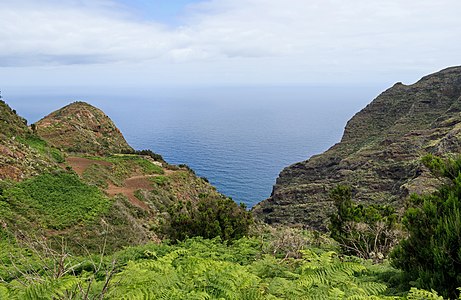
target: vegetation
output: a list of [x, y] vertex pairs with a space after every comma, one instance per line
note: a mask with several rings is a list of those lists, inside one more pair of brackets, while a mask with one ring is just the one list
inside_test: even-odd
[[54, 162], [59, 163], [63, 163], [65, 162], [64, 155], [59, 149], [49, 146], [48, 143], [36, 135], [34, 134], [28, 134], [23, 137], [19, 137], [18, 140], [22, 143], [30, 147], [35, 150], [42, 155], [44, 155], [50, 157]]
[[246, 235], [253, 220], [251, 213], [247, 211], [244, 205], [237, 205], [233, 200], [223, 197], [212, 197], [206, 196], [200, 198], [196, 204], [189, 201], [185, 203], [181, 202], [175, 204], [169, 207], [168, 211], [169, 215], [169, 220], [166, 224], [164, 232], [167, 236], [173, 240], [183, 240], [188, 237], [200, 236], [206, 238], [220, 237], [225, 240], [233, 240], [238, 239]]
[[100, 110], [84, 102], [74, 102], [52, 113], [35, 123], [35, 132], [43, 139], [51, 145], [69, 152], [87, 153], [105, 155], [132, 150], [121, 133], [109, 117]]
[[0, 215], [6, 218], [9, 216], [14, 219], [8, 220], [4, 220], [12, 224], [19, 225], [23, 219], [26, 227], [28, 223], [34, 223], [36, 227], [41, 227], [51, 229], [63, 229], [86, 221], [90, 221], [109, 208], [109, 200], [95, 187], [84, 185], [76, 175], [64, 172], [58, 172], [54, 174], [43, 174], [16, 184], [11, 187], [4, 189], [0, 198]]
[[455, 297], [457, 293], [457, 288], [461, 286], [461, 158], [443, 160], [439, 157], [427, 156], [423, 160], [424, 164], [431, 170], [434, 175], [439, 177], [444, 183], [437, 191], [429, 195], [414, 195], [410, 198], [406, 212], [403, 219], [403, 224], [409, 233], [409, 237], [401, 242], [392, 255], [394, 265], [404, 270], [409, 280], [413, 280], [420, 287], [437, 290], [446, 297]]
[[30, 132], [27, 127], [27, 121], [23, 118], [17, 115], [15, 110], [12, 110], [4, 101], [0, 99], [0, 141], [5, 137], [22, 136]]
[[387, 255], [391, 249], [395, 246], [402, 236], [402, 232], [399, 228], [398, 223], [398, 217], [393, 207], [373, 204], [367, 206], [353, 203], [352, 198], [352, 193], [350, 187], [342, 186], [337, 186], [330, 194], [336, 208], [336, 212], [330, 216], [330, 227], [331, 237], [339, 243], [343, 252], [349, 255], [355, 255], [367, 259], [372, 259], [376, 261], [383, 260]]
[[280, 258], [260, 252], [266, 242], [256, 238], [244, 238], [226, 243], [217, 238], [213, 239], [193, 238], [174, 245], [163, 244], [150, 244], [127, 248], [112, 255], [106, 255], [103, 251], [99, 254], [80, 257], [71, 256], [65, 251], [50, 251], [45, 242], [41, 243], [42, 249], [35, 248], [23, 260], [21, 267], [10, 263], [11, 277], [3, 277], [0, 283], [0, 299], [175, 299], [350, 299], [441, 299], [436, 293], [420, 290], [414, 288], [404, 297], [392, 295], [387, 279], [391, 273], [395, 275], [399, 272], [386, 264], [377, 268], [358, 258], [341, 256], [334, 252], [319, 248], [301, 249], [299, 258]]
[[148, 156], [156, 161], [162, 162], [165, 163], [165, 161], [161, 155], [153, 152], [153, 151], [149, 149], [144, 149], [146, 150], [126, 150], [122, 151], [122, 154], [134, 154], [142, 156]]
[[[125, 144], [123, 137], [102, 113], [83, 103], [70, 106], [71, 113], [62, 110], [55, 113], [54, 128], [27, 127], [26, 122], [1, 101], [0, 138], [4, 145], [2, 161], [7, 180], [0, 180], [0, 299], [430, 299], [457, 298], [461, 279], [461, 158], [444, 160], [429, 155], [422, 160], [443, 185], [432, 195], [412, 196], [402, 221], [391, 206], [355, 204], [350, 187], [338, 186], [329, 193], [336, 209], [330, 220], [330, 238], [318, 232], [292, 228], [255, 224], [251, 214], [245, 207], [218, 193], [205, 178], [198, 178], [188, 166], [168, 166], [161, 156], [149, 150], [135, 151]], [[64, 119], [72, 117], [74, 122], [81, 122], [72, 111], [92, 112], [104, 124], [95, 123], [84, 130], [90, 139], [97, 132], [105, 136], [95, 144], [88, 139], [81, 150], [110, 155], [106, 156], [86, 156], [78, 176], [69, 165], [67, 171], [61, 170], [66, 154], [34, 134], [41, 130], [58, 132], [66, 126]], [[99, 188], [113, 188], [112, 184], [128, 191], [108, 199]], [[16, 172], [19, 168], [27, 165], [32, 168], [26, 173]], [[110, 147], [126, 154], [111, 155]], [[385, 259], [393, 247], [391, 264]], [[138, 180], [143, 184], [127, 187]], [[401, 169], [389, 170], [399, 175]], [[162, 233], [163, 243], [156, 235]], [[99, 161], [94, 164], [87, 159]]]

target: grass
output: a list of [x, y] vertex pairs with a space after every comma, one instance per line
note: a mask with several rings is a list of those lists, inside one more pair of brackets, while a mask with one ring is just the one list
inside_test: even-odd
[[124, 183], [120, 179], [114, 176], [114, 175], [107, 167], [95, 164], [93, 164], [84, 171], [82, 175], [82, 179], [88, 184], [97, 186], [104, 189], [108, 189], [108, 182], [113, 182], [116, 186], [120, 186]]
[[152, 182], [156, 183], [157, 184], [162, 186], [168, 183], [169, 179], [167, 176], [164, 176], [160, 175], [152, 178], [150, 178]]
[[18, 137], [18, 140], [22, 143], [30, 147], [35, 150], [39, 153], [43, 155], [48, 156], [54, 161], [58, 163], [62, 163], [66, 161], [65, 160], [63, 153], [59, 150], [55, 148], [49, 146], [46, 141], [43, 140], [39, 137], [35, 135], [28, 135], [24, 137]]
[[86, 158], [94, 160], [109, 162], [113, 164], [118, 164], [120, 168], [124, 168], [128, 169], [133, 170], [133, 168], [140, 168], [145, 175], [164, 174], [164, 171], [162, 167], [158, 166], [146, 159], [137, 155], [120, 154], [118, 155], [113, 155], [104, 157], [96, 156], [86, 156]]

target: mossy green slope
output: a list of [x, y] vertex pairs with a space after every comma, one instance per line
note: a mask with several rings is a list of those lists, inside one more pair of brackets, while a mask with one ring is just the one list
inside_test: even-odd
[[354, 198], [363, 203], [390, 203], [400, 206], [403, 199], [411, 193], [427, 191], [435, 183], [420, 163], [420, 158], [427, 153], [444, 154], [461, 152], [461, 67], [453, 67], [425, 77], [413, 85], [405, 85], [398, 83], [380, 95], [348, 122], [341, 141], [322, 154], [314, 156], [307, 160], [285, 168], [279, 175], [270, 198], [257, 205], [254, 210], [256, 216], [269, 223], [301, 224], [317, 228], [325, 228], [326, 217], [331, 210], [332, 204], [327, 194], [338, 184], [348, 185], [353, 188]]

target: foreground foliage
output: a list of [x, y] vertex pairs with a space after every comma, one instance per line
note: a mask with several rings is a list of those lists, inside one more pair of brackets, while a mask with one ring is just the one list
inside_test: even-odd
[[[242, 238], [231, 243], [223, 242], [218, 238], [211, 240], [200, 238], [193, 238], [175, 245], [161, 244], [152, 244], [127, 248], [112, 255], [88, 255], [84, 257], [75, 257], [68, 255], [64, 248], [60, 251], [29, 252], [27, 268], [17, 273], [15, 277], [0, 278], [0, 299], [175, 299], [350, 299], [443, 299], [436, 293], [413, 288], [405, 297], [392, 295], [388, 275], [397, 276], [399, 272], [386, 264], [374, 265], [357, 258], [340, 256], [335, 252], [317, 248], [300, 250], [300, 258], [279, 258], [262, 252], [264, 242], [255, 238]], [[9, 266], [13, 271], [16, 265], [11, 262]], [[3, 264], [0, 269], [6, 268], [9, 264]]]
[[445, 182], [434, 194], [420, 196], [414, 195], [410, 198], [409, 206], [404, 217], [403, 222], [410, 235], [408, 239], [401, 241], [393, 256], [393, 265], [404, 270], [410, 281], [414, 280], [421, 287], [436, 290], [447, 297], [455, 297], [457, 293], [457, 287], [461, 286], [461, 158], [443, 160], [437, 157], [426, 156], [423, 161], [433, 174]]
[[[361, 259], [339, 256], [334, 252], [314, 248], [301, 251], [301, 259], [280, 259], [270, 255], [263, 255], [260, 250], [263, 246], [259, 240], [251, 238], [243, 238], [232, 243], [223, 242], [219, 239], [208, 240], [200, 238], [194, 238], [175, 245], [160, 244], [131, 247], [110, 256], [92, 256], [77, 258], [56, 252], [48, 257], [42, 257], [42, 264], [35, 265], [35, 269], [19, 273], [17, 277], [0, 283], [0, 299], [382, 299], [387, 299], [386, 293], [387, 285], [379, 279], [381, 270], [370, 268]], [[386, 271], [396, 271], [387, 266]]]
[[331, 237], [337, 241], [340, 245], [343, 253], [377, 261], [384, 259], [401, 238], [403, 234], [399, 227], [398, 218], [394, 208], [390, 206], [378, 205], [377, 204], [365, 206], [361, 204], [355, 204], [352, 200], [352, 192], [350, 187], [344, 186], [337, 186], [330, 194], [336, 209], [335, 213], [330, 216], [330, 227]]

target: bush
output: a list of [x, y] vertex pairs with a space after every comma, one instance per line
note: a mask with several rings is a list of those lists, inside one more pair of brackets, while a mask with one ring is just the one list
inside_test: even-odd
[[390, 206], [376, 205], [363, 206], [353, 203], [351, 188], [344, 186], [337, 186], [330, 194], [336, 208], [336, 213], [330, 216], [330, 225], [331, 237], [339, 243], [344, 253], [378, 261], [384, 259], [391, 249], [398, 241], [402, 234], [398, 227], [397, 221], [398, 219], [394, 208]]
[[149, 149], [141, 150], [137, 150], [125, 149], [121, 151], [121, 154], [134, 154], [144, 156], [148, 156], [157, 161], [161, 162], [165, 162], [163, 158], [160, 154], [155, 153], [151, 150]]
[[173, 240], [183, 240], [189, 237], [200, 236], [204, 238], [213, 238], [218, 236], [225, 240], [235, 240], [247, 235], [250, 225], [253, 221], [251, 213], [247, 211], [244, 206], [239, 206], [232, 200], [228, 198], [208, 197], [198, 199], [198, 203], [192, 204], [190, 201], [185, 203], [181, 202], [169, 208], [170, 219], [164, 229], [164, 233]]
[[461, 158], [444, 160], [430, 155], [423, 158], [423, 162], [433, 173], [446, 183], [431, 195], [412, 195], [409, 200], [408, 207], [403, 219], [403, 223], [409, 233], [409, 237], [401, 242], [392, 254], [392, 262], [394, 266], [402, 269], [410, 280], [414, 280], [419, 287], [436, 290], [446, 297], [456, 297], [457, 287], [461, 286]]

